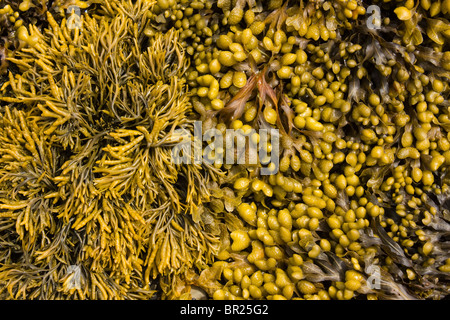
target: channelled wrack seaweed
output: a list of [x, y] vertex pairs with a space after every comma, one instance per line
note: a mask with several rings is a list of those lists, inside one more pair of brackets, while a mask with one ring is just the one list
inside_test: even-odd
[[84, 16], [83, 31], [68, 29], [64, 20], [59, 25], [48, 11], [49, 28], [41, 33], [36, 27], [31, 30], [38, 39], [37, 43], [18, 52], [14, 60], [21, 71], [14, 76], [10, 71], [9, 81], [2, 86], [10, 94], [2, 96], [1, 124], [0, 197], [0, 266], [0, 298], [79, 298], [83, 299], [150, 298], [154, 293], [154, 279], [161, 277], [160, 285], [167, 286], [165, 293], [169, 295], [175, 277], [192, 268], [203, 266], [212, 261], [212, 254], [217, 252], [221, 228], [215, 218], [202, 222], [199, 209], [209, 200], [209, 186], [220, 177], [221, 172], [207, 164], [174, 164], [171, 158], [172, 146], [180, 140], [175, 129], [192, 130], [194, 120], [183, 74], [188, 66], [184, 51], [178, 40], [178, 33], [172, 30], [149, 38], [143, 32], [148, 23], [147, 12], [152, 4], [144, 1], [113, 3], [106, 1], [98, 8], [99, 16]]

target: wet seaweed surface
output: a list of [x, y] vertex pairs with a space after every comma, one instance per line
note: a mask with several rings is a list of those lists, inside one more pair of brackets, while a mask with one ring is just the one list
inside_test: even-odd
[[[7, 1], [0, 1], [0, 299], [245, 299], [387, 300], [448, 299], [450, 287], [450, 210], [449, 203], [450, 130], [449, 109], [450, 47], [450, 1], [375, 1], [370, 5], [357, 0], [273, 1], [245, 0], [113, 0]], [[230, 128], [256, 144], [268, 157], [251, 164], [244, 161], [225, 162], [223, 147], [211, 149], [210, 140], [195, 135], [200, 123], [202, 133], [214, 130], [222, 140]], [[280, 148], [262, 138], [261, 131], [272, 129], [278, 133]], [[181, 161], [174, 161], [174, 151], [183, 142], [191, 152]]]

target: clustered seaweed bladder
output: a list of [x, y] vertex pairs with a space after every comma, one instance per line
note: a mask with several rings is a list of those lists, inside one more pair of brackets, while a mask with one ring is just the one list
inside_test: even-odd
[[[25, 0], [19, 3], [9, 1], [0, 11], [0, 299], [348, 299], [448, 299], [450, 267], [449, 243], [450, 89], [450, 1], [374, 1], [370, 8], [359, 0], [195, 0], [77, 0], [45, 1]], [[207, 139], [195, 135], [200, 120], [203, 132], [214, 128], [222, 139], [230, 128], [247, 138], [268, 156], [254, 164], [223, 162], [223, 150], [206, 148]], [[191, 161], [173, 161], [173, 150], [187, 139], [195, 151], [186, 155]], [[280, 149], [259, 134], [261, 129], [279, 131]], [[276, 168], [269, 160], [279, 156]], [[193, 159], [200, 153], [207, 162]], [[264, 165], [272, 174], [261, 174]]]
[[[2, 101], [10, 103], [2, 107], [1, 124], [2, 131], [0, 208], [2, 220], [1, 295], [16, 298], [79, 298], [83, 299], [148, 298], [155, 292], [151, 286], [153, 279], [164, 276], [167, 281], [193, 267], [203, 267], [212, 261], [212, 256], [217, 250], [221, 229], [215, 220], [202, 221], [199, 209], [210, 197], [210, 185], [222, 175], [217, 169], [208, 165], [175, 164], [171, 157], [172, 146], [180, 140], [175, 129], [191, 130], [194, 119], [184, 76], [189, 63], [180, 44], [178, 32], [173, 30], [148, 37], [143, 32], [148, 23], [147, 11], [152, 7], [151, 2], [104, 2], [98, 6], [98, 16], [83, 15], [83, 29], [69, 30], [65, 20], [58, 24], [50, 12], [46, 13], [49, 27], [42, 32], [32, 26], [29, 33], [37, 39], [32, 45], [18, 51], [14, 59], [20, 72], [15, 75], [9, 71], [9, 81], [3, 85]], [[78, 279], [73, 281], [76, 270]]]

